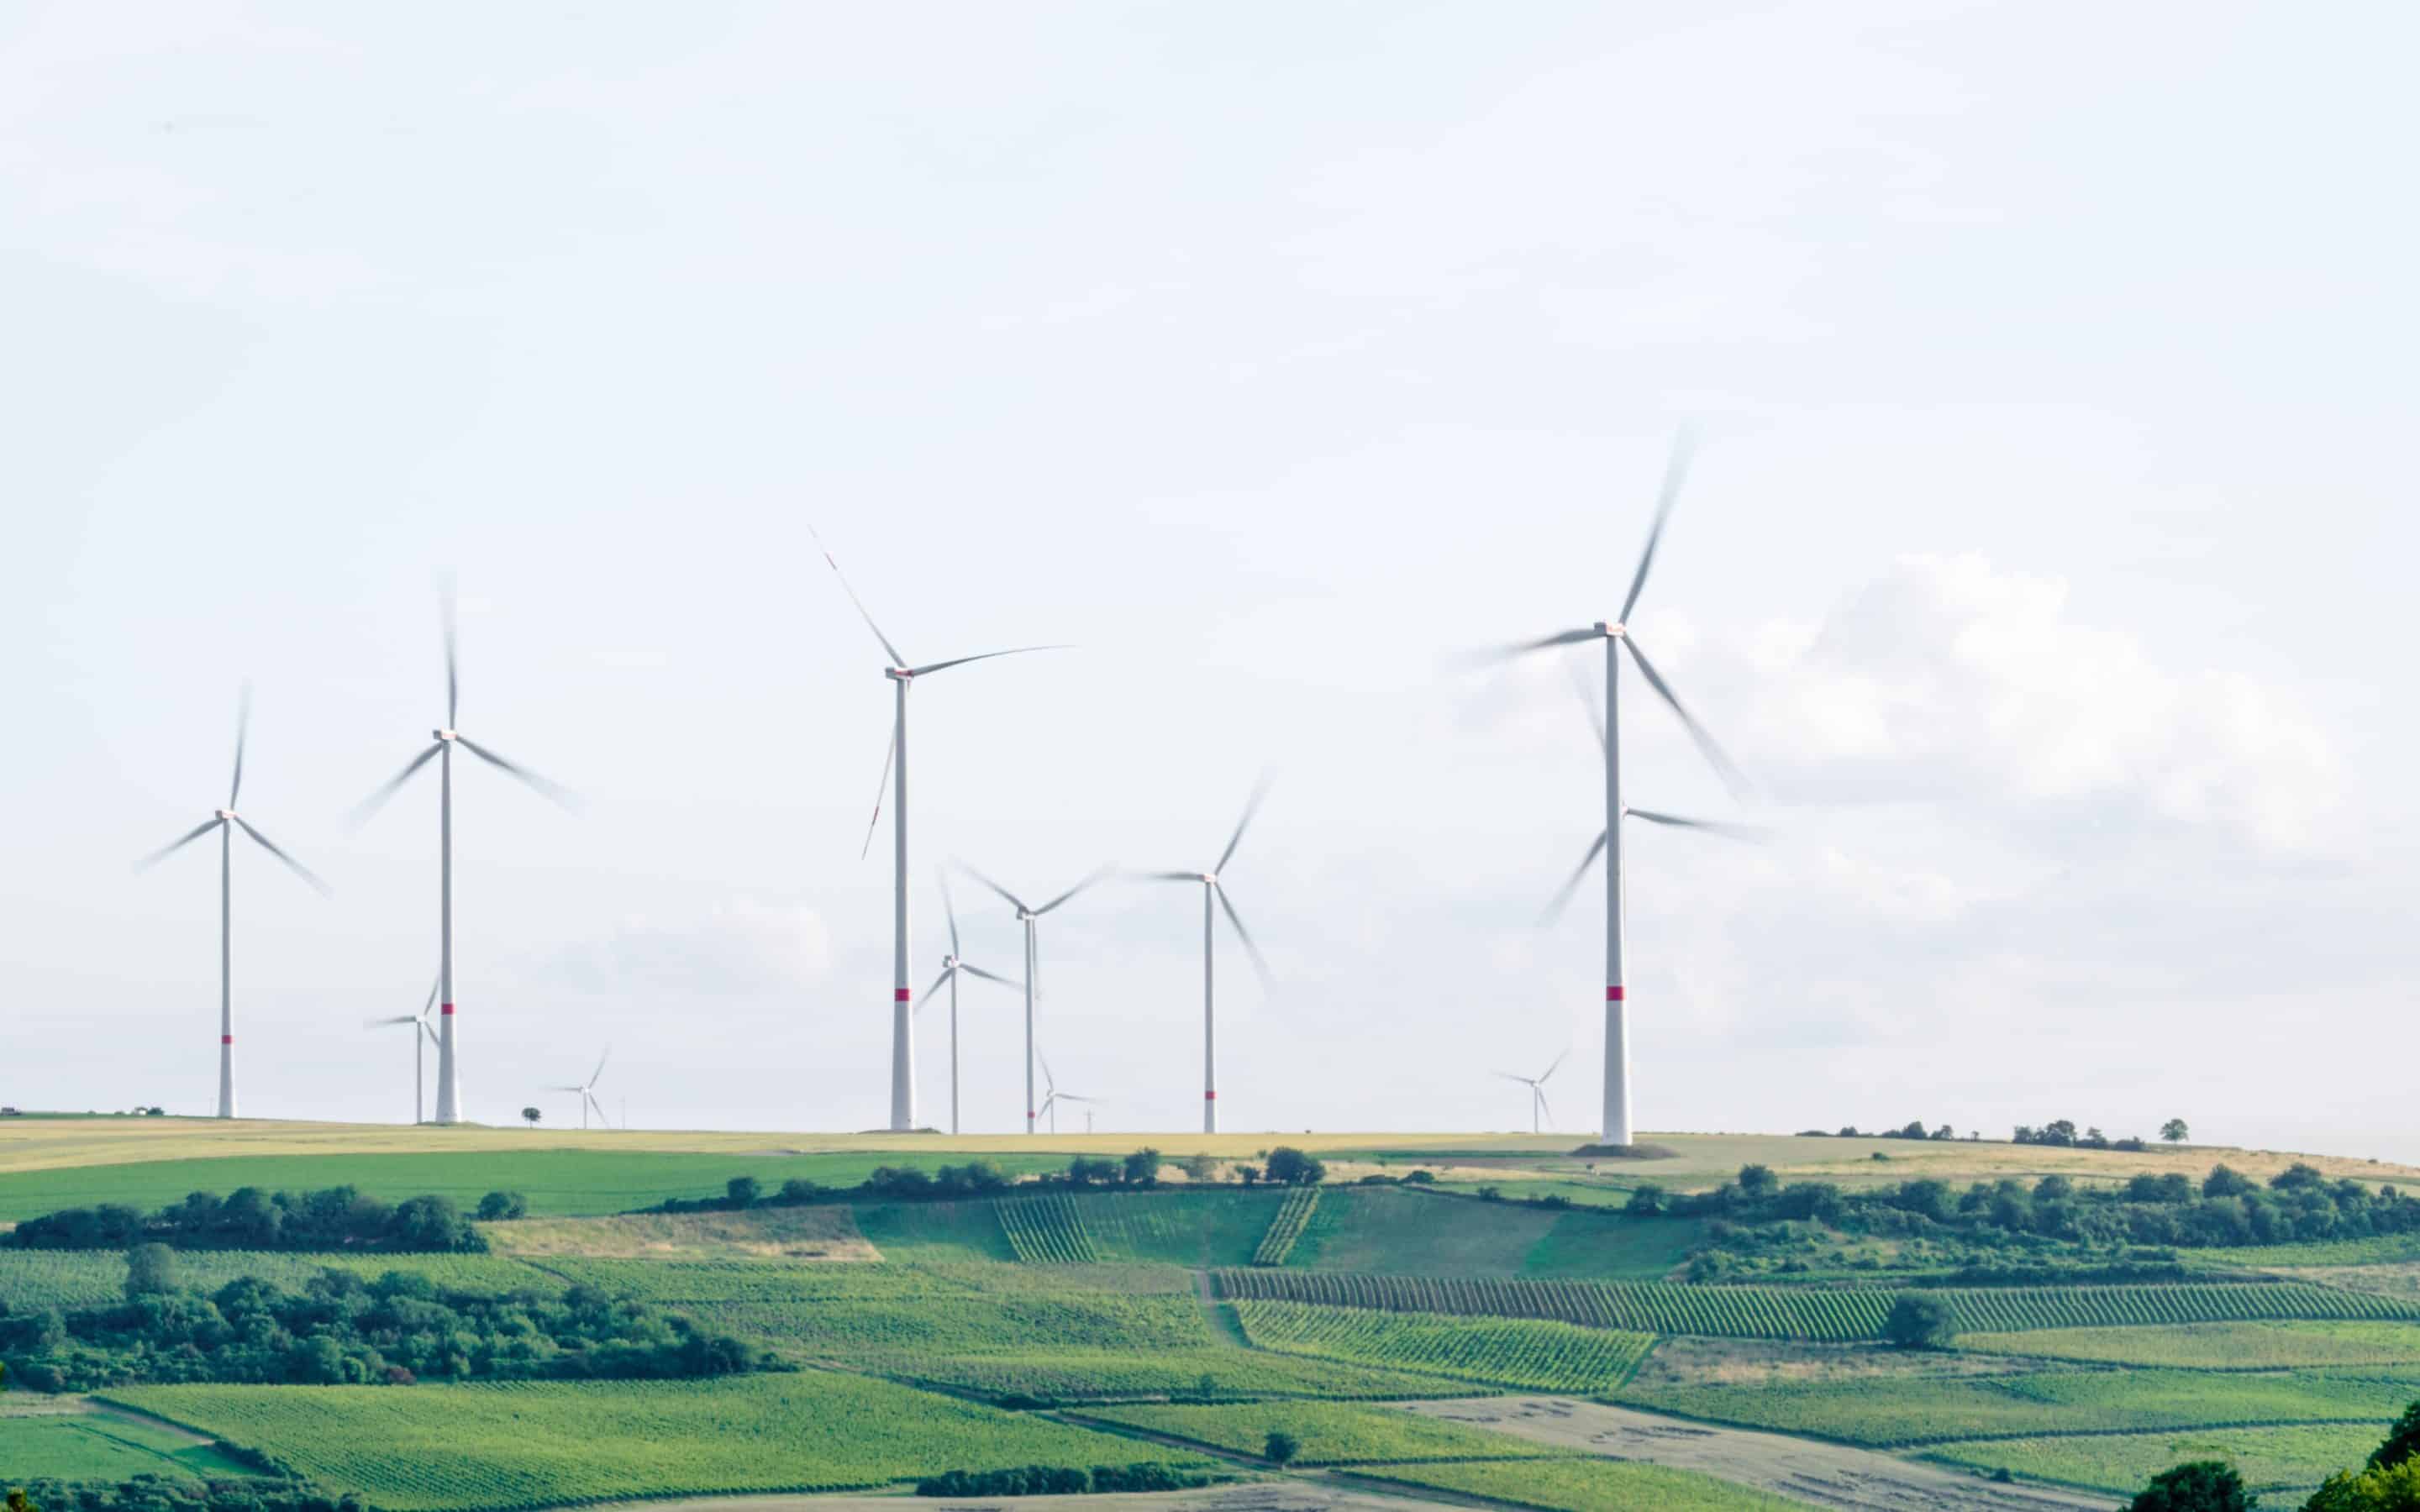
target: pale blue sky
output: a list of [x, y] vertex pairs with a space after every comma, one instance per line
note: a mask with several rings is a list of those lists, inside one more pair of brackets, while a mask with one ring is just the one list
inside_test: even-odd
[[[417, 1005], [434, 959], [434, 789], [416, 786], [359, 834], [343, 818], [442, 715], [434, 581], [460, 576], [467, 733], [580, 790], [578, 820], [479, 770], [460, 784], [458, 969], [470, 1112], [498, 1119], [616, 1045], [605, 1099], [650, 1124], [866, 1128], [886, 1107], [889, 866], [857, 859], [889, 719], [878, 654], [813, 551], [814, 522], [903, 650], [924, 660], [1042, 640], [1079, 650], [954, 671], [918, 692], [918, 866], [960, 855], [1014, 884], [1053, 889], [1099, 863], [1206, 865], [1264, 764], [1280, 782], [1230, 878], [1280, 979], [1268, 997], [1227, 957], [1225, 1105], [1235, 1128], [1510, 1127], [1524, 1094], [1483, 1074], [1575, 1055], [1549, 1088], [1566, 1128], [1592, 1122], [1600, 957], [1590, 908], [1530, 923], [1600, 822], [1592, 742], [1555, 666], [1474, 676], [1460, 652], [1600, 619], [1620, 602], [1673, 427], [1695, 419], [1706, 443], [1637, 622], [1644, 642], [1768, 793], [1732, 806], [1659, 709], [1630, 705], [1637, 800], [1773, 825], [1761, 851], [1652, 833], [1634, 841], [1631, 915], [1643, 1127], [1758, 1129], [1941, 1119], [1991, 1131], [2060, 1116], [2133, 1133], [2179, 1113], [2213, 1139], [2420, 1156], [2401, 1082], [2360, 1068], [2411, 1051], [2414, 810], [2406, 785], [2414, 301], [2408, 7], [1538, 5], [315, 8], [0, 7], [0, 455], [14, 861], [0, 883], [0, 1102], [206, 1109], [215, 1071], [215, 879], [199, 853], [134, 877], [129, 861], [204, 817], [223, 792], [238, 682], [259, 688], [246, 814], [332, 879], [333, 903], [240, 856], [237, 976], [246, 1111], [380, 1119], [409, 1112], [408, 1044], [358, 1024]], [[1054, 915], [1044, 1044], [1114, 1127], [1187, 1128], [1198, 1109], [1198, 903], [1176, 889], [1121, 888]], [[1013, 1003], [968, 996], [968, 1125], [1006, 1130], [1017, 1113]], [[1013, 925], [963, 888], [971, 954], [1014, 966]], [[918, 887], [920, 980], [941, 949], [931, 882]], [[945, 1088], [937, 1014], [923, 1016], [926, 1110]]]

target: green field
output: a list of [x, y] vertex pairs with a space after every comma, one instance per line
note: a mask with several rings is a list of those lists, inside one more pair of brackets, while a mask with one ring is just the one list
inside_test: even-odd
[[1622, 1403], [1692, 1417], [1887, 1447], [1993, 1436], [2024, 1436], [2080, 1431], [2146, 1431], [2223, 1425], [2264, 1425], [2298, 1422], [2360, 1422], [2382, 1428], [2419, 1391], [2407, 1382], [2285, 1372], [2270, 1375], [2170, 1370], [2071, 1370], [1977, 1377], [1882, 1377], [1806, 1383], [1693, 1386], [1635, 1384], [1616, 1395]]
[[994, 1396], [1027, 1397], [1048, 1404], [1132, 1401], [1170, 1397], [1222, 1401], [1294, 1398], [1359, 1401], [1404, 1400], [1483, 1394], [1487, 1389], [1441, 1377], [1225, 1347], [1148, 1353], [1054, 1350], [1029, 1355], [970, 1355], [902, 1358], [865, 1367], [908, 1382]]
[[1925, 1451], [1923, 1458], [1988, 1471], [2005, 1469], [2017, 1475], [2116, 1491], [2138, 1490], [2153, 1473], [2193, 1459], [2220, 1459], [2233, 1463], [2252, 1489], [2266, 1492], [2310, 1489], [2335, 1471], [2359, 1466], [2379, 1443], [2382, 1430], [2370, 1426], [2303, 1425], [2137, 1434], [2089, 1434], [1938, 1444]]
[[1306, 1229], [1318, 1206], [1321, 1194], [1318, 1187], [1303, 1187], [1289, 1193], [1269, 1222], [1251, 1256], [1251, 1264], [1265, 1266], [1280, 1265], [1284, 1263]]
[[1228, 1452], [1259, 1457], [1271, 1431], [1292, 1433], [1301, 1444], [1296, 1462], [1313, 1467], [1448, 1459], [1554, 1458], [1571, 1453], [1486, 1429], [1438, 1421], [1380, 1407], [1315, 1402], [1290, 1402], [1223, 1406], [1167, 1405], [1094, 1409], [1086, 1417], [1178, 1438]]
[[1525, 1461], [1460, 1462], [1367, 1468], [1354, 1473], [1414, 1486], [1438, 1488], [1550, 1512], [1596, 1512], [1652, 1508], [1659, 1512], [1797, 1512], [1804, 1504], [1686, 1470], [1589, 1457]]
[[1346, 1272], [1404, 1273], [1445, 1277], [1589, 1276], [1613, 1279], [1659, 1277], [1679, 1264], [1701, 1232], [1696, 1221], [1673, 1219], [1638, 1220], [1594, 1208], [1554, 1209], [1473, 1199], [1390, 1187], [1330, 1189], [1288, 1248], [1287, 1267]]
[[581, 1382], [485, 1386], [333, 1387], [162, 1386], [113, 1392], [110, 1398], [242, 1445], [261, 1445], [328, 1489], [356, 1491], [394, 1512], [462, 1512], [596, 1498], [873, 1487], [953, 1468], [981, 1470], [1035, 1463], [1086, 1465], [1180, 1458], [1167, 1450], [879, 1381], [822, 1371], [695, 1382]]
[[122, 1480], [139, 1474], [195, 1480], [250, 1474], [246, 1467], [185, 1433], [129, 1416], [87, 1410], [73, 1397], [56, 1405], [71, 1410], [34, 1412], [10, 1412], [11, 1403], [0, 1403], [0, 1475], [18, 1478], [53, 1477], [63, 1479]]
[[1655, 1342], [1653, 1335], [1532, 1319], [1475, 1319], [1249, 1301], [1233, 1304], [1250, 1342], [1259, 1349], [1386, 1367], [1427, 1372], [1512, 1389], [1590, 1394], [1609, 1393], [1626, 1382]]
[[[210, 1290], [243, 1276], [256, 1276], [295, 1289], [324, 1269], [341, 1269], [372, 1278], [391, 1269], [427, 1275], [439, 1286], [462, 1290], [504, 1291], [527, 1288], [559, 1290], [563, 1282], [543, 1272], [504, 1257], [470, 1255], [334, 1255], [307, 1253], [198, 1250], [179, 1252], [178, 1269], [185, 1285]], [[0, 1304], [12, 1310], [68, 1309], [105, 1304], [121, 1300], [127, 1265], [116, 1251], [0, 1250]]]
[[2066, 1329], [1961, 1335], [1956, 1342], [1961, 1350], [2110, 1364], [2236, 1370], [2420, 1364], [2420, 1324], [2403, 1322], [2334, 1321], [2254, 1322]]
[[[1606, 1328], [1756, 1338], [1844, 1341], [1877, 1338], [1894, 1293], [1879, 1289], [1792, 1289], [1784, 1288], [1328, 1273], [1249, 1268], [1215, 1273], [1221, 1297], [1473, 1316], [1540, 1318]], [[2299, 1284], [2220, 1283], [2173, 1286], [1972, 1288], [1928, 1291], [1947, 1304], [1962, 1329], [1998, 1332], [2056, 1328], [2256, 1319], [2420, 1319], [2420, 1306], [2410, 1301]]]
[[2288, 1266], [2334, 1266], [2393, 1263], [2420, 1260], [2420, 1232], [2301, 1243], [2206, 1249], [2189, 1252], [2195, 1262], [2261, 1267]]
[[1094, 1245], [1085, 1219], [1090, 1201], [1063, 1192], [1039, 1196], [1004, 1198], [998, 1203], [999, 1222], [1017, 1260], [1028, 1264], [1087, 1264], [1099, 1262], [1104, 1257]]
[[[932, 1166], [964, 1159], [947, 1152], [773, 1154], [537, 1148], [526, 1150], [264, 1155], [161, 1161], [0, 1173], [0, 1220], [19, 1220], [67, 1208], [119, 1203], [149, 1211], [198, 1191], [224, 1194], [244, 1186], [300, 1192], [349, 1184], [389, 1200], [425, 1194], [446, 1195], [467, 1211], [486, 1193], [503, 1188], [521, 1192], [536, 1214], [584, 1215], [627, 1211], [675, 1197], [720, 1196], [733, 1176], [754, 1176], [769, 1193], [790, 1179], [804, 1178], [830, 1186], [854, 1185], [881, 1165]], [[1065, 1157], [1013, 1154], [991, 1157], [1012, 1173], [1062, 1168]], [[550, 1136], [533, 1133], [533, 1144]]]

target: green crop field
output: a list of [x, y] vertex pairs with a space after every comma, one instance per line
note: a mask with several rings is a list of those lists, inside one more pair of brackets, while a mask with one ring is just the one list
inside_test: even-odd
[[1029, 1264], [1095, 1263], [1103, 1257], [1095, 1247], [1086, 1224], [1085, 1210], [1091, 1203], [1063, 1192], [1040, 1196], [1005, 1198], [999, 1203], [999, 1221], [1018, 1261]]
[[[1348, 1274], [1303, 1272], [1290, 1268], [1219, 1270], [1215, 1280], [1221, 1297], [1460, 1315], [1541, 1318], [1606, 1328], [1758, 1338], [1846, 1341], [1879, 1337], [1893, 1293], [1877, 1289], [1808, 1289], [1500, 1278]], [[2260, 1319], [2420, 1319], [2420, 1306], [2407, 1300], [2299, 1284], [2217, 1283], [2174, 1286], [1976, 1288], [1931, 1290], [1949, 1305], [1962, 1329], [1998, 1332], [2050, 1328]]]
[[486, 1386], [320, 1387], [162, 1386], [113, 1392], [111, 1398], [243, 1445], [260, 1445], [329, 1489], [356, 1491], [394, 1512], [468, 1512], [599, 1498], [872, 1487], [952, 1468], [979, 1470], [1035, 1463], [1085, 1465], [1179, 1458], [1169, 1451], [873, 1380], [812, 1371], [694, 1382], [580, 1382]]
[[900, 1260], [945, 1259], [1010, 1262], [1017, 1259], [1001, 1227], [999, 1201], [908, 1202], [862, 1204], [856, 1207], [857, 1230], [887, 1258]]
[[[426, 1275], [440, 1286], [465, 1290], [504, 1291], [528, 1288], [559, 1290], [563, 1283], [544, 1273], [504, 1257], [470, 1255], [340, 1255], [314, 1253], [194, 1250], [178, 1252], [178, 1272], [185, 1285], [211, 1290], [240, 1277], [256, 1276], [292, 1289], [325, 1269], [342, 1269], [371, 1278], [392, 1269]], [[0, 1248], [0, 1302], [12, 1311], [102, 1305], [122, 1299], [127, 1265], [117, 1251], [22, 1250]]]
[[1233, 1188], [1178, 1189], [1158, 1192], [1098, 1194], [1081, 1199], [1085, 1226], [1102, 1257], [1118, 1260], [1166, 1263], [1197, 1268], [1244, 1264], [1250, 1258], [1283, 1196], [1276, 1191]]
[[1615, 1509], [1653, 1508], [1658, 1512], [1798, 1512], [1803, 1504], [1696, 1472], [1648, 1464], [1588, 1457], [1516, 1461], [1453, 1462], [1367, 1468], [1353, 1473], [1417, 1487], [1431, 1487], [1550, 1512], [1611, 1512]]
[[970, 1355], [902, 1358], [864, 1366], [901, 1381], [998, 1397], [1017, 1396], [1050, 1403], [1122, 1402], [1168, 1397], [1230, 1401], [1284, 1398], [1367, 1401], [1404, 1400], [1483, 1394], [1487, 1389], [1441, 1377], [1223, 1346], [1150, 1353], [1059, 1350], [1023, 1355]]
[[1392, 1272], [1448, 1277], [1575, 1275], [1615, 1279], [1658, 1277], [1679, 1263], [1700, 1231], [1696, 1221], [1669, 1219], [1639, 1220], [1590, 1207], [1559, 1210], [1510, 1203], [1492, 1203], [1402, 1188], [1350, 1188], [1329, 1189], [1288, 1249], [1287, 1267], [1346, 1272]]
[[1162, 1405], [1088, 1410], [1085, 1417], [1174, 1437], [1233, 1453], [1259, 1456], [1271, 1430], [1292, 1433], [1300, 1443], [1297, 1463], [1318, 1466], [1357, 1465], [1426, 1460], [1551, 1458], [1572, 1453], [1505, 1434], [1423, 1417], [1388, 1408], [1327, 1402], [1286, 1402], [1224, 1406]]
[[1956, 1343], [1961, 1350], [2099, 1363], [2229, 1370], [2250, 1370], [2303, 1367], [2420, 1365], [2420, 1323], [2371, 1321], [2253, 1321], [1960, 1335]]
[[120, 1480], [146, 1473], [172, 1479], [243, 1476], [253, 1472], [190, 1434], [122, 1414], [85, 1410], [81, 1402], [70, 1398], [59, 1405], [79, 1410], [21, 1414], [0, 1406], [0, 1475], [21, 1479], [54, 1477], [63, 1479]]
[[1307, 1227], [1319, 1203], [1320, 1192], [1317, 1187], [1305, 1187], [1288, 1193], [1270, 1221], [1251, 1257], [1251, 1263], [1264, 1266], [1283, 1265]]
[[1251, 1343], [1261, 1349], [1387, 1367], [1429, 1372], [1515, 1389], [1591, 1394], [1611, 1392], [1626, 1381], [1653, 1345], [1654, 1335], [1535, 1319], [1470, 1318], [1247, 1301], [1233, 1304]]
[[2017, 1475], [2120, 1492], [2137, 1490], [2155, 1472], [2193, 1459], [2221, 1459], [2234, 1464], [2250, 1488], [2264, 1492], [2308, 1490], [2335, 1471], [2359, 1466], [2381, 1441], [2379, 1427], [2355, 1425], [2299, 1425], [2293, 1426], [2135, 1434], [2085, 1434], [1939, 1444], [1924, 1450], [1923, 1458], [1987, 1471], [2005, 1469]]
[[2363, 1422], [2383, 1427], [2416, 1394], [2409, 1383], [2304, 1373], [2254, 1374], [2149, 1370], [2065, 1370], [1988, 1376], [1870, 1378], [1799, 1384], [1681, 1386], [1635, 1384], [1615, 1395], [1622, 1403], [1683, 1415], [1879, 1446], [1915, 1445], [1949, 1440], [2089, 1430], [2099, 1432], [2302, 1422]]

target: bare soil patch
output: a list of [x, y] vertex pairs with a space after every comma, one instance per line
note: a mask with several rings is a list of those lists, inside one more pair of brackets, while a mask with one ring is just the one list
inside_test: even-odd
[[1633, 1378], [1640, 1384], [1673, 1386], [1723, 1385], [1766, 1385], [1912, 1377], [1964, 1377], [2017, 1373], [2039, 1366], [2011, 1357], [1936, 1350], [1899, 1350], [1882, 1345], [1796, 1343], [1680, 1335], [1662, 1338]]
[[482, 1231], [497, 1253], [532, 1259], [558, 1257], [672, 1259], [790, 1259], [811, 1262], [865, 1262], [882, 1259], [879, 1251], [857, 1230], [853, 1211], [844, 1204], [752, 1210], [745, 1212], [651, 1213], [586, 1218], [530, 1218], [482, 1226]]

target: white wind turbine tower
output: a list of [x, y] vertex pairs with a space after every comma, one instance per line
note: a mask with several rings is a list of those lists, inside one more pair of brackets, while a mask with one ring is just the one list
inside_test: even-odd
[[1569, 896], [1601, 850], [1606, 853], [1606, 1017], [1602, 1140], [1621, 1147], [1634, 1143], [1623, 947], [1623, 873], [1621, 822], [1625, 815], [1662, 825], [1739, 833], [1735, 826], [1623, 808], [1621, 786], [1619, 693], [1620, 654], [1626, 651], [1651, 689], [1674, 712], [1707, 760], [1736, 794], [1746, 786], [1737, 767], [1681, 702], [1640, 648], [1628, 623], [1647, 579], [1666, 523], [1688, 468], [1692, 440], [1684, 431], [1671, 453], [1649, 537], [1618, 617], [1588, 628], [1565, 631], [1507, 648], [1504, 656], [1594, 641], [1605, 643], [1605, 723], [1600, 732], [1605, 765], [1606, 825], [1557, 902]]
[[[1096, 1103], [1098, 1099], [1089, 1096], [1058, 1090], [1048, 1070], [1047, 1059], [1037, 1057], [1041, 1061], [1047, 1092], [1040, 1110], [1049, 1118], [1049, 1132], [1056, 1135], [1055, 1108], [1061, 1103]], [[1091, 1133], [1091, 1112], [1087, 1109], [1087, 1134]]]
[[1218, 1133], [1214, 905], [1223, 910], [1266, 986], [1270, 980], [1266, 964], [1221, 884], [1221, 876], [1268, 791], [1265, 778], [1252, 792], [1241, 818], [1215, 867], [1207, 872], [1175, 871], [1142, 874], [1145, 880], [1199, 884], [1202, 889], [1202, 921], [1204, 1007], [1203, 1028], [1203, 1132]]
[[452, 772], [454, 748], [458, 746], [568, 810], [573, 805], [562, 787], [470, 740], [455, 728], [458, 703], [458, 672], [454, 609], [450, 592], [442, 602], [447, 705], [445, 726], [431, 732], [433, 742], [356, 809], [354, 823], [364, 823], [431, 759], [439, 760], [441, 775], [440, 1004], [439, 1067], [435, 1123], [447, 1126], [460, 1121], [457, 1012], [453, 976]]
[[[910, 684], [916, 678], [973, 661], [1062, 646], [1031, 646], [974, 655], [912, 668], [875, 622], [827, 548], [824, 555], [851, 602], [891, 659], [883, 673], [894, 687], [894, 726], [883, 775], [894, 780], [892, 794], [894, 815], [894, 974], [892, 1021], [893, 1028], [890, 1127], [892, 1132], [908, 1132], [917, 1127], [911, 989], [909, 976], [907, 699]], [[879, 819], [880, 783], [867, 839]]]
[[239, 728], [229, 795], [225, 806], [183, 836], [137, 863], [137, 871], [147, 869], [178, 850], [215, 829], [222, 841], [221, 877], [222, 884], [220, 1069], [216, 1116], [225, 1119], [237, 1117], [233, 1052], [231, 977], [231, 839], [239, 828], [326, 897], [330, 888], [314, 873], [269, 840], [236, 811], [242, 776], [251, 702], [250, 687], [246, 685], [240, 698]]
[[1101, 868], [1039, 908], [1032, 907], [985, 875], [968, 867], [969, 873], [1012, 905], [1024, 931], [1025, 976], [1025, 1045], [1026, 1134], [1034, 1134], [1040, 1110], [1034, 1099], [1034, 1071], [1037, 1055], [1034, 1040], [1034, 1005], [1039, 994], [1039, 957], [1037, 921], [1092, 886], [1110, 869]]
[[963, 960], [959, 934], [946, 873], [940, 877], [951, 944], [940, 973], [916, 1002], [918, 1011], [945, 981], [950, 989], [950, 1040], [951, 1132], [954, 1136], [959, 1133], [959, 1068], [957, 980], [961, 973], [1009, 987], [1022, 987], [1023, 983], [997, 975]]
[[1516, 1073], [1497, 1072], [1494, 1075], [1524, 1084], [1529, 1088], [1534, 1134], [1542, 1132], [1541, 1119], [1551, 1119], [1551, 1111], [1543, 1091], [1544, 1083], [1550, 1078], [1569, 1054], [1565, 1051], [1558, 1056], [1545, 1072], [1535, 1077], [1523, 1076]]
[[600, 1126], [611, 1130], [613, 1126], [593, 1091], [610, 1057], [611, 1048], [609, 1044], [591, 1076], [586, 1083], [551, 1087], [547, 1090], [575, 1093], [581, 1098], [583, 1132], [589, 1128], [589, 1119], [592, 1108]]
[[436, 1034], [427, 1022], [437, 1006], [442, 979], [434, 982], [422, 1011], [415, 1015], [400, 1015], [365, 1021], [365, 1027], [414, 1026], [415, 1112], [415, 1126], [425, 1121], [425, 1053], [427, 1046], [436, 1041]]

